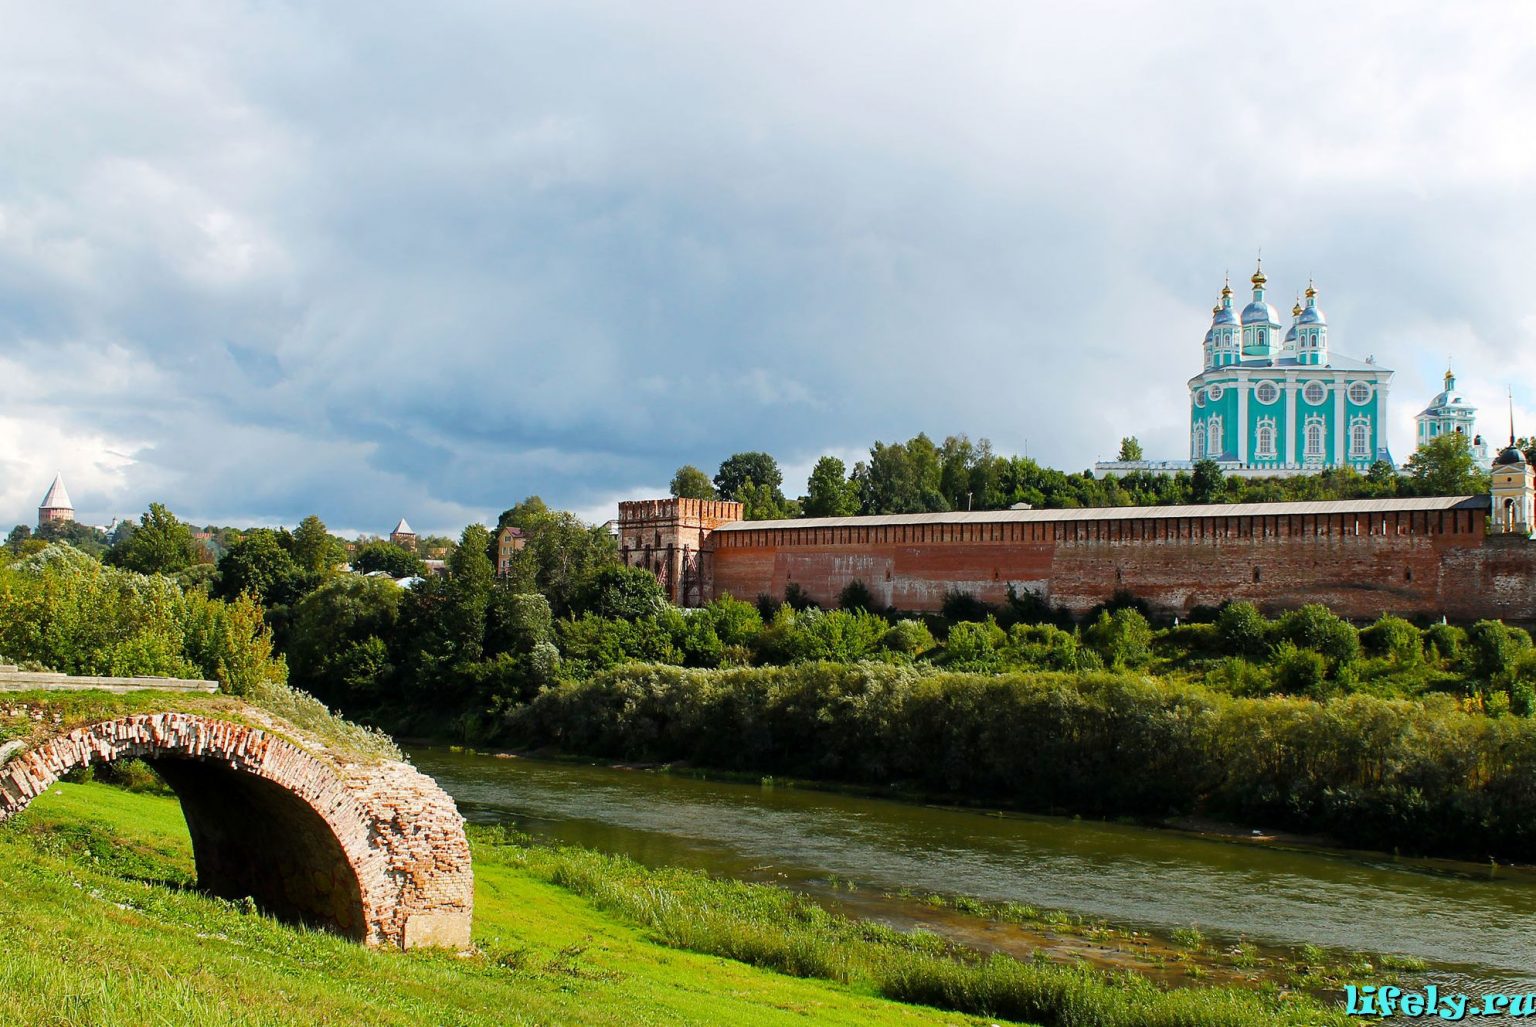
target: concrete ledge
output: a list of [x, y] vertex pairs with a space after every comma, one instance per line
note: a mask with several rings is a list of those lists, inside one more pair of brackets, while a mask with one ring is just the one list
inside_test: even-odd
[[158, 691], [214, 693], [219, 689], [215, 681], [137, 677], [108, 677], [74, 676], [56, 673], [20, 671], [11, 666], [0, 665], [0, 692], [47, 691], [86, 691], [97, 690], [118, 693], [153, 690]]

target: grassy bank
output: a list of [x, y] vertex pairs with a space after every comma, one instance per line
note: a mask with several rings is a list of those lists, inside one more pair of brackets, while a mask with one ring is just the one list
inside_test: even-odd
[[[783, 891], [671, 871], [652, 871], [586, 851], [529, 848], [487, 832], [477, 833], [476, 955], [370, 952], [329, 936], [282, 927], [250, 910], [189, 891], [192, 869], [185, 832], [175, 801], [91, 784], [58, 786], [0, 832], [0, 1016], [5, 1022], [78, 1025], [198, 1022], [204, 1024], [804, 1023], [914, 1024], [970, 1022], [974, 1012], [1038, 1023], [1216, 1025], [1343, 1022], [1313, 1005], [1248, 993], [1193, 989], [1167, 995], [1142, 981], [1067, 968], [967, 957], [930, 938], [913, 938], [838, 917]], [[906, 1002], [925, 1002], [973, 1013], [941, 1012]]]

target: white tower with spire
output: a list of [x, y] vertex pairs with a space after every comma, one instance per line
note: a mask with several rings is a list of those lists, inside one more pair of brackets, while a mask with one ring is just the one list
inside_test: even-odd
[[75, 521], [75, 514], [73, 506], [60, 474], [56, 476], [39, 506], [38, 513], [38, 527], [52, 523], [66, 523]]
[[1511, 396], [1509, 445], [1493, 460], [1489, 530], [1493, 534], [1523, 536], [1529, 538], [1536, 529], [1536, 469], [1531, 466], [1524, 453], [1516, 444]]

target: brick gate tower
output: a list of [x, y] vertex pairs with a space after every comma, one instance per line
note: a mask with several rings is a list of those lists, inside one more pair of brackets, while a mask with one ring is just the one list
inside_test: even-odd
[[618, 530], [621, 558], [626, 566], [643, 567], [655, 573], [671, 602], [678, 606], [695, 607], [703, 604], [709, 596], [708, 579], [709, 568], [701, 555], [705, 540], [719, 526], [743, 519], [744, 507], [740, 502], [677, 498], [620, 502]]

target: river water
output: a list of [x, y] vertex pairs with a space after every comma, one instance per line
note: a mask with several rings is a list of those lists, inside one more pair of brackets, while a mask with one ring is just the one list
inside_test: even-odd
[[827, 892], [829, 878], [857, 882], [865, 914], [878, 916], [881, 891], [939, 892], [1066, 910], [1164, 934], [1193, 923], [1211, 937], [1276, 946], [1314, 944], [1337, 949], [1403, 953], [1431, 961], [1429, 980], [1473, 992], [1536, 990], [1536, 874], [1503, 868], [1281, 849], [1125, 825], [925, 806], [812, 790], [700, 780], [683, 775], [418, 748], [409, 757], [452, 795], [470, 821], [504, 823], [545, 839], [627, 855], [645, 864], [686, 866], [747, 880], [773, 881], [815, 892]]

